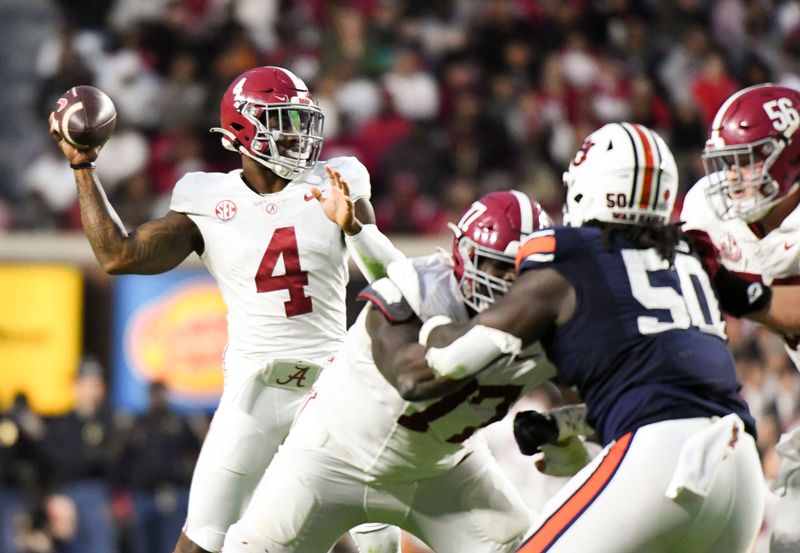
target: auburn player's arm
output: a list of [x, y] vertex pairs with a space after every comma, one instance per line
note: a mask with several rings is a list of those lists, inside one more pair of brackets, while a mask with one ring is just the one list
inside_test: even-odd
[[552, 328], [564, 324], [573, 314], [576, 302], [574, 288], [559, 272], [551, 268], [524, 271], [507, 292], [491, 306], [465, 324], [453, 325], [444, 319], [427, 321], [420, 334], [421, 340], [428, 348], [425, 354], [426, 361], [437, 375], [458, 378], [464, 378], [479, 371], [490, 363], [503, 355], [516, 355], [523, 347], [540, 339]]
[[204, 245], [199, 230], [187, 215], [171, 211], [161, 218], [142, 224], [129, 234], [108, 200], [93, 169], [75, 170], [82, 225], [96, 257], [101, 266], [110, 274], [153, 274], [165, 272], [177, 266], [194, 251], [201, 252]]
[[417, 401], [445, 395], [462, 387], [469, 379], [461, 381], [438, 376], [428, 365], [424, 357], [424, 347], [418, 343], [418, 338], [421, 322], [416, 315], [402, 322], [392, 322], [375, 306], [371, 304], [366, 321], [366, 327], [371, 339], [373, 359], [378, 369], [384, 377], [400, 394], [406, 401]]

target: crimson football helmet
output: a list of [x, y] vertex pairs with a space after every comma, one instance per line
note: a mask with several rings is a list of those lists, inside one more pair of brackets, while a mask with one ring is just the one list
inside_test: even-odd
[[623, 122], [607, 124], [593, 132], [584, 140], [563, 176], [563, 181], [567, 190], [563, 219], [564, 225], [577, 227], [594, 220], [607, 223], [664, 225], [669, 223], [678, 192], [678, 173], [674, 157], [664, 140], [653, 130], [639, 124]]
[[508, 264], [508, 270], [512, 271], [520, 242], [532, 232], [552, 225], [550, 218], [537, 201], [516, 190], [489, 192], [473, 203], [461, 218], [457, 225], [448, 224], [454, 233], [452, 257], [454, 273], [459, 285], [459, 290], [466, 304], [477, 312], [484, 310], [509, 288], [511, 282], [487, 272], [483, 266], [483, 261], [488, 259]]
[[248, 70], [234, 79], [223, 96], [220, 105], [221, 126], [210, 130], [222, 133], [222, 143], [225, 148], [250, 157], [275, 172], [278, 176], [291, 180], [313, 166], [319, 158], [323, 141], [322, 134], [324, 115], [314, 101], [305, 83], [290, 71], [279, 67], [267, 66]]
[[768, 83], [745, 88], [728, 98], [715, 115], [702, 157], [709, 184], [705, 192], [717, 214], [723, 221], [736, 218], [751, 222], [761, 220], [778, 202], [797, 189], [800, 172], [800, 135], [794, 138], [800, 124], [800, 92], [791, 88]]

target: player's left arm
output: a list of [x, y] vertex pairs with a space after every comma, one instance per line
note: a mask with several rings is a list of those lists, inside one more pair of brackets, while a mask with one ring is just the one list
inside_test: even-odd
[[774, 285], [770, 287], [771, 293], [771, 298], [767, 305], [758, 311], [752, 312], [745, 315], [749, 319], [764, 325], [775, 331], [800, 337], [800, 285]]
[[383, 376], [399, 393], [406, 401], [417, 401], [445, 395], [456, 390], [465, 384], [468, 380], [460, 381], [438, 376], [428, 365], [424, 356], [424, 347], [418, 343], [418, 338], [421, 322], [417, 317], [413, 316], [402, 322], [392, 322], [372, 304], [367, 315], [366, 327], [371, 339], [373, 360]]
[[330, 193], [325, 197], [318, 187], [313, 187], [311, 192], [321, 204], [326, 215], [341, 227], [345, 235], [345, 242], [356, 264], [369, 283], [386, 275], [386, 267], [393, 261], [406, 258], [377, 227], [373, 208], [368, 198], [364, 197], [352, 201], [348, 185], [338, 170], [326, 164], [325, 168], [330, 184]]
[[553, 327], [562, 325], [570, 319], [575, 309], [576, 299], [574, 287], [556, 270], [549, 268], [524, 271], [507, 292], [490, 307], [464, 324], [453, 324], [443, 319], [432, 318], [421, 328], [420, 341], [426, 345], [425, 359], [434, 372], [440, 376], [463, 378], [476, 373], [501, 356], [518, 354], [524, 346], [539, 340]]

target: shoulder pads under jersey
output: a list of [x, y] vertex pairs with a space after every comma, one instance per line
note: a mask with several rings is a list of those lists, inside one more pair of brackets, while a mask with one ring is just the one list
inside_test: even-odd
[[359, 299], [371, 302], [379, 309], [390, 322], [394, 324], [405, 322], [416, 316], [410, 305], [403, 296], [399, 288], [389, 278], [382, 278], [375, 281], [362, 290], [358, 295]]

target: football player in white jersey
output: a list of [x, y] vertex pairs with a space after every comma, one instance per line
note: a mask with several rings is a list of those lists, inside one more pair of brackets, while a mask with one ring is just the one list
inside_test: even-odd
[[510, 406], [531, 387], [553, 376], [554, 370], [541, 353], [538, 343], [515, 358], [508, 355], [474, 378], [462, 379], [436, 378], [424, 363], [408, 364], [409, 353], [422, 347], [417, 342], [421, 322], [438, 313], [463, 321], [488, 306], [507, 289], [514, 277], [513, 260], [521, 239], [535, 229], [551, 224], [539, 205], [518, 191], [497, 191], [484, 196], [465, 213], [456, 228], [452, 258], [443, 252], [390, 264], [387, 278], [376, 281], [360, 295], [369, 302], [348, 332], [344, 350], [321, 377], [299, 414], [290, 434], [267, 471], [264, 482], [280, 482], [280, 486], [259, 486], [242, 519], [230, 528], [223, 549], [224, 553], [324, 553], [345, 529], [368, 520], [395, 524], [420, 538], [437, 553], [496, 553], [512, 551], [530, 522], [526, 507], [491, 455], [478, 429], [502, 418]]
[[[681, 216], [685, 231], [699, 243], [707, 243], [706, 267], [717, 283], [722, 298], [737, 285], [729, 274], [771, 286], [773, 296], [769, 308], [755, 313], [739, 312], [784, 334], [786, 350], [796, 366], [800, 368], [798, 342], [800, 323], [800, 214], [800, 90], [772, 84], [762, 84], [740, 90], [727, 99], [716, 114], [703, 155], [706, 176], [691, 188], [686, 196]], [[800, 427], [783, 436], [777, 450], [782, 459], [780, 473], [771, 486], [780, 496], [770, 549], [772, 553], [800, 552]]]
[[[241, 155], [242, 168], [228, 173], [188, 173], [175, 185], [169, 213], [128, 232], [109, 203], [93, 166], [100, 148], [77, 150], [52, 129], [55, 140], [74, 170], [84, 230], [100, 264], [110, 274], [153, 274], [171, 270], [195, 251], [217, 281], [228, 310], [228, 345], [224, 355], [224, 390], [196, 466], [191, 487], [187, 520], [174, 552], [179, 553], [219, 552], [228, 526], [238, 519], [244, 506], [288, 430], [297, 407], [319, 373], [341, 347], [346, 333], [345, 288], [348, 279], [347, 248], [369, 280], [383, 274], [383, 264], [403, 257], [375, 227], [368, 171], [352, 156], [319, 162], [324, 116], [301, 79], [280, 67], [257, 67], [242, 74], [233, 81], [221, 100], [221, 126], [211, 130], [221, 133], [223, 146]], [[399, 530], [389, 528], [387, 540], [396, 552]]]
[[755, 441], [755, 423], [740, 395], [734, 365], [725, 340], [724, 325], [711, 280], [670, 219], [678, 189], [677, 168], [667, 144], [651, 129], [632, 123], [610, 123], [591, 133], [583, 142], [563, 177], [566, 189], [565, 224], [533, 233], [519, 248], [517, 259], [519, 275], [506, 294], [466, 323], [431, 318], [419, 332], [426, 363], [438, 376], [480, 374], [486, 360], [503, 356], [512, 342], [518, 349], [539, 339], [558, 371], [558, 383], [575, 388], [586, 403], [587, 418], [605, 449], [550, 500], [518, 551], [522, 553], [631, 553], [750, 552], [763, 516], [763, 478]]

